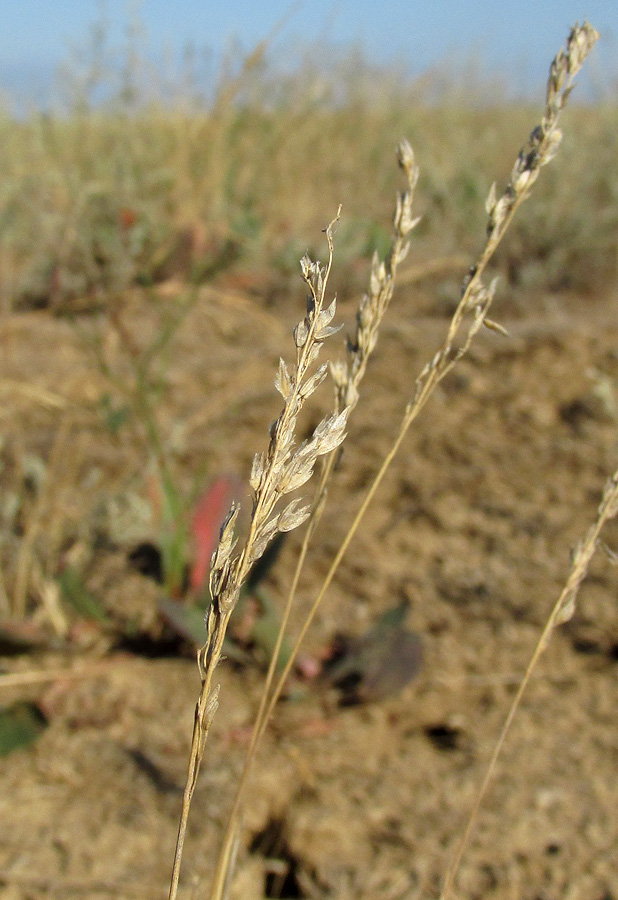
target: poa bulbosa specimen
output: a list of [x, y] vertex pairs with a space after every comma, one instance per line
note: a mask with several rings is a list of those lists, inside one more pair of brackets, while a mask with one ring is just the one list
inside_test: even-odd
[[[188, 777], [185, 789], [169, 899], [177, 897], [182, 854], [190, 806], [219, 699], [216, 672], [230, 619], [249, 571], [278, 533], [290, 531], [309, 522], [282, 621], [280, 636], [270, 666], [245, 765], [219, 857], [211, 897], [222, 900], [228, 892], [239, 838], [243, 794], [254, 753], [287, 679], [302, 640], [369, 505], [410, 428], [438, 386], [466, 354], [481, 329], [504, 330], [488, 316], [497, 288], [496, 280], [485, 284], [484, 277], [489, 263], [521, 205], [528, 199], [542, 168], [553, 159], [561, 143], [560, 116], [573, 87], [573, 81], [599, 36], [589, 23], [572, 28], [565, 47], [551, 63], [544, 112], [515, 161], [508, 184], [500, 194], [494, 184], [486, 201], [487, 225], [485, 246], [463, 280], [460, 298], [441, 345], [416, 378], [397, 433], [336, 555], [306, 617], [292, 654], [276, 681], [275, 677], [278, 654], [309, 543], [326, 502], [327, 483], [332, 474], [336, 452], [344, 440], [349, 419], [359, 400], [361, 382], [394, 290], [398, 266], [408, 252], [410, 235], [417, 221], [411, 210], [419, 172], [411, 146], [404, 140], [399, 146], [399, 163], [407, 179], [406, 189], [396, 200], [391, 247], [383, 262], [374, 256], [368, 291], [359, 305], [355, 335], [348, 340], [346, 360], [320, 361], [326, 345], [338, 333], [336, 300], [328, 298], [329, 278], [333, 263], [334, 237], [339, 215], [327, 228], [328, 260], [324, 266], [305, 256], [301, 262], [302, 276], [308, 290], [306, 314], [294, 328], [292, 363], [281, 359], [274, 383], [283, 400], [280, 414], [270, 428], [268, 448], [255, 454], [250, 478], [253, 500], [248, 531], [241, 541], [236, 533], [239, 507], [233, 504], [222, 526], [218, 545], [212, 558], [210, 584], [212, 602], [206, 618], [206, 640], [197, 657], [202, 689], [196, 706]], [[551, 615], [509, 715], [475, 806], [477, 812], [511, 721], [534, 666], [554, 627], [571, 614], [577, 591], [605, 521], [617, 514], [618, 474], [607, 487], [597, 520], [577, 552], [572, 573]], [[299, 416], [305, 403], [330, 372], [334, 385], [334, 404], [306, 439], [299, 442]], [[451, 896], [458, 865], [474, 821], [474, 812], [456, 858], [446, 877], [443, 897]], [[304, 488], [321, 459], [322, 468], [312, 500], [289, 496]]]

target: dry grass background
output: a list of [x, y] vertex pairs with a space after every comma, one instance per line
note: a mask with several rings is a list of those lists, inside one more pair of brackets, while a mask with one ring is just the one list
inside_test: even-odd
[[[543, 90], [540, 84], [538, 103], [509, 103], [497, 86], [471, 84], [465, 95], [428, 78], [410, 82], [397, 73], [367, 71], [361, 59], [334, 55], [317, 70], [310, 60], [285, 78], [268, 61], [267, 41], [222, 78], [208, 108], [188, 91], [171, 108], [152, 93], [153, 74], [139, 48], [126, 48], [115, 63], [126, 71], [117, 86], [102, 62], [87, 59], [71, 80], [70, 102], [62, 115], [33, 115], [18, 123], [7, 114], [0, 121], [1, 298], [5, 309], [50, 305], [60, 310], [99, 301], [135, 282], [147, 285], [174, 277], [200, 284], [223, 272], [255, 295], [287, 301], [290, 286], [297, 283], [298, 260], [305, 253], [322, 258], [326, 248], [315, 240], [340, 203], [345, 213], [338, 235], [337, 289], [346, 294], [365, 288], [363, 261], [388, 247], [391, 198], [398, 184], [389, 151], [405, 136], [412, 145], [424, 176], [418, 188], [417, 209], [424, 216], [415, 238], [416, 259], [476, 253], [484, 223], [483, 204], [492, 181], [507, 181], [514, 150], [533, 126]], [[562, 160], [569, 177], [551, 169], [538, 187], [538, 203], [524, 210], [497, 265], [509, 287], [509, 298], [521, 299], [536, 290], [596, 290], [616, 275], [616, 121], [613, 103], [573, 107], [567, 113]], [[449, 305], [454, 295], [431, 292], [428, 303]], [[93, 109], [91, 97], [101, 95], [107, 100]]]
[[[311, 595], [387, 445], [402, 411], [401, 379], [408, 384], [438, 346], [459, 296], [462, 260], [477, 254], [485, 222], [484, 201], [492, 181], [507, 178], [522, 138], [536, 121], [529, 109], [422, 103], [411, 88], [378, 105], [353, 76], [339, 82], [338, 108], [310, 70], [271, 102], [259, 52], [224, 89], [211, 113], [129, 108], [3, 123], [0, 264], [2, 299], [2, 553], [3, 668], [12, 673], [51, 669], [43, 688], [4, 683], [5, 703], [33, 698], [50, 723], [38, 742], [3, 762], [0, 890], [5, 896], [162, 896], [168, 876], [196, 684], [189, 659], [170, 659], [156, 604], [161, 586], [131, 569], [126, 556], [139, 541], [160, 542], [152, 484], [170, 478], [172, 499], [189, 498], [216, 472], [247, 472], [266, 423], [278, 413], [271, 376], [297, 314], [297, 260], [324, 225], [325, 211], [344, 203], [333, 276], [344, 318], [351, 323], [374, 249], [387, 247], [395, 170], [387, 151], [404, 134], [413, 142], [423, 174], [415, 201], [424, 218], [415, 232], [413, 257], [402, 265], [398, 305], [369, 374], [372, 380], [335, 488], [336, 516], [327, 514], [302, 594]], [[616, 392], [616, 196], [615, 109], [574, 107], [564, 115], [565, 143], [494, 263], [502, 282], [496, 310], [507, 318], [511, 339], [488, 335], [441, 389], [408, 451], [384, 480], [384, 495], [334, 583], [310, 645], [317, 655], [337, 630], [360, 633], [402, 594], [411, 599], [413, 627], [424, 636], [426, 662], [419, 679], [399, 697], [342, 711], [331, 688], [322, 687], [282, 709], [256, 773], [246, 817], [247, 838], [233, 895], [396, 897], [436, 894], [517, 681], [568, 571], [567, 551], [594, 516], [603, 481], [615, 466]], [[519, 719], [458, 883], [465, 897], [616, 897], [615, 727], [617, 628], [611, 570], [598, 561], [577, 617], [568, 625]], [[198, 784], [186, 869], [207, 884], [240, 767], [261, 680], [256, 668], [227, 667], [222, 675], [225, 704], [213, 726], [213, 764]], [[70, 567], [106, 618], [100, 622], [69, 606], [60, 575]], [[298, 547], [293, 538], [268, 578], [271, 592], [284, 595]], [[19, 604], [18, 629], [5, 622]], [[307, 420], [322, 418], [312, 398]]]

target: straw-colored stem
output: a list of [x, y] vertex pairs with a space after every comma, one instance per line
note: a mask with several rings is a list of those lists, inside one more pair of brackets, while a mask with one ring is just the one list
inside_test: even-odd
[[607, 484], [596, 522], [592, 525], [576, 553], [568, 579], [549, 616], [538, 640], [524, 675], [520, 683], [493, 751], [484, 776], [478, 791], [463, 834], [454, 858], [447, 872], [440, 900], [449, 900], [463, 856], [469, 844], [483, 800], [495, 771], [496, 765], [508, 733], [537, 664], [557, 624], [567, 620], [572, 615], [579, 586], [586, 575], [590, 561], [596, 549], [601, 530], [608, 519], [613, 518], [618, 511], [618, 469]]
[[[408, 185], [405, 193], [398, 195], [393, 220], [394, 230], [390, 249], [383, 264], [374, 254], [370, 284], [370, 294], [364, 296], [359, 307], [355, 340], [348, 345], [348, 365], [339, 369], [339, 378], [335, 383], [335, 409], [338, 413], [347, 403], [353, 409], [358, 399], [358, 389], [366, 371], [368, 361], [376, 345], [379, 328], [392, 298], [399, 263], [404, 259], [408, 248], [406, 238], [418, 222], [411, 217], [413, 196], [419, 173], [411, 147], [404, 140], [398, 147], [398, 160], [407, 177]], [[322, 514], [326, 500], [327, 487], [337, 456], [334, 450], [326, 458], [315, 494], [310, 521], [304, 537], [280, 623], [242, 771], [224, 835], [211, 891], [211, 900], [222, 900], [231, 876], [232, 847], [237, 845], [242, 797], [257, 747], [268, 719], [266, 709], [288, 623], [310, 543]]]
[[[313, 516], [305, 533], [285, 607], [283, 612], [260, 700], [258, 711], [253, 726], [243, 767], [236, 790], [234, 801], [229, 815], [221, 846], [211, 890], [211, 900], [217, 900], [226, 896], [226, 887], [231, 877], [233, 850], [238, 841], [239, 823], [238, 819], [243, 795], [257, 747], [268, 719], [267, 702], [276, 671], [280, 652], [310, 542], [317, 525], [317, 517]], [[334, 456], [330, 455], [326, 462], [325, 471], [331, 469]], [[322, 485], [328, 478], [328, 474], [320, 480]]]
[[[443, 349], [441, 353], [446, 361], [442, 368], [435, 367], [429, 369], [427, 378], [419, 377], [417, 393], [413, 402], [408, 405], [398, 433], [390, 449], [384, 459], [349, 529], [332, 562], [328, 572], [307, 616], [267, 706], [258, 735], [258, 743], [261, 738], [293, 666], [300, 647], [339, 566], [373, 498], [397, 453], [412, 424], [420, 413], [437, 385], [469, 348], [472, 339], [482, 324], [481, 318], [474, 323], [462, 347], [455, 358], [447, 360], [448, 353], [457, 334], [470, 296], [480, 278], [483, 271], [505, 232], [517, 208], [518, 203], [505, 220], [503, 229], [487, 246], [478, 264], [476, 276], [469, 283], [451, 323]], [[484, 320], [492, 298], [488, 295], [482, 315]]]
[[329, 325], [336, 311], [335, 300], [327, 309], [323, 308], [333, 252], [333, 230], [340, 213], [326, 231], [329, 247], [329, 259], [327, 267], [321, 267], [306, 257], [302, 260], [303, 276], [311, 292], [305, 317], [295, 329], [296, 361], [292, 375], [281, 360], [276, 384], [284, 399], [283, 411], [271, 428], [269, 451], [256, 454], [251, 475], [254, 501], [248, 534], [239, 553], [235, 556], [234, 528], [239, 508], [234, 503], [223, 525], [211, 567], [210, 586], [212, 601], [206, 617], [207, 640], [198, 653], [198, 665], [202, 682], [195, 713], [188, 773], [184, 791], [169, 894], [171, 900], [177, 895], [182, 856], [190, 807], [212, 720], [218, 704], [218, 686], [214, 686], [214, 674], [221, 658], [226, 631], [245, 579], [255, 561], [260, 557], [275, 534], [296, 528], [309, 516], [309, 507], [299, 509], [295, 499], [280, 512], [274, 513], [281, 497], [301, 486], [310, 478], [318, 456], [327, 454], [344, 440], [347, 410], [326, 417], [316, 427], [311, 438], [295, 449], [295, 434], [298, 416], [306, 399], [314, 392], [326, 373], [325, 364], [309, 377], [309, 372], [325, 339], [337, 330]]
[[[208, 639], [198, 656], [203, 685], [196, 713], [189, 776], [186, 786], [170, 898], [175, 898], [186, 819], [217, 697], [211, 678], [220, 658], [226, 624], [237, 600], [242, 582], [257, 554], [253, 544], [263, 549], [276, 530], [290, 530], [307, 517], [304, 510], [298, 515], [293, 503], [283, 514], [295, 524], [279, 528], [279, 518], [270, 518], [280, 495], [304, 483], [310, 475], [317, 455], [330, 452], [343, 440], [345, 419], [357, 400], [356, 386], [343, 367], [333, 372], [344, 412], [318, 425], [313, 437], [292, 454], [293, 436], [296, 416], [304, 396], [302, 383], [309, 363], [316, 357], [318, 349], [309, 353], [309, 341], [319, 342], [320, 325], [315, 316], [327, 319], [323, 337], [334, 331], [327, 325], [334, 314], [334, 304], [322, 313], [323, 289], [332, 265], [332, 228], [327, 231], [330, 251], [329, 264], [326, 271], [303, 259], [303, 273], [313, 295], [306, 319], [296, 328], [297, 366], [292, 379], [282, 361], [277, 384], [285, 400], [284, 411], [272, 428], [269, 453], [256, 455], [250, 483], [256, 492], [248, 539], [239, 555], [232, 559], [234, 525], [237, 509], [233, 507], [222, 529], [211, 573], [212, 605], [207, 618]], [[574, 78], [598, 36], [588, 23], [571, 30], [566, 50], [559, 53], [551, 67], [544, 116], [516, 160], [509, 184], [499, 200], [493, 187], [487, 201], [488, 222], [487, 241], [476, 265], [470, 270], [443, 346], [417, 377], [414, 397], [406, 408], [399, 431], [346, 536], [311, 607], [287, 663], [265, 706], [250, 749], [253, 755], [296, 659], [296, 654], [369, 505], [409, 429], [437, 385], [468, 350], [473, 339], [483, 325], [497, 327], [486, 318], [493, 299], [495, 285], [485, 288], [480, 278], [523, 200], [527, 198], [540, 170], [554, 156], [562, 136], [556, 125]], [[213, 894], [219, 900], [229, 882], [232, 847], [239, 833], [233, 820], [229, 827], [230, 842], [225, 847]], [[411, 229], [410, 197], [402, 197], [396, 217]], [[384, 297], [387, 303], [393, 290], [386, 263], [381, 265], [375, 274], [376, 281], [385, 278]], [[359, 353], [351, 359], [351, 371], [363, 373], [368, 357]], [[361, 335], [371, 350], [376, 334], [373, 321]], [[454, 346], [464, 322], [472, 319], [459, 350]], [[400, 250], [397, 246], [387, 263], [400, 261]], [[414, 160], [410, 155], [403, 164], [411, 168]], [[367, 303], [361, 311], [367, 317]]]
[[176, 900], [185, 838], [191, 804], [211, 724], [218, 705], [218, 688], [212, 689], [212, 684], [216, 663], [220, 657], [226, 630], [232, 610], [228, 614], [223, 617], [220, 630], [216, 637], [210, 664], [203, 673], [202, 685], [195, 712], [188, 771], [183, 797], [178, 833], [173, 864], [169, 895], [169, 900]]
[[[487, 289], [482, 286], [482, 276], [520, 206], [528, 196], [541, 167], [551, 160], [559, 142], [558, 117], [569, 91], [572, 80], [598, 35], [586, 23], [582, 30], [574, 29], [569, 37], [568, 56], [558, 56], [550, 72], [547, 104], [542, 125], [532, 133], [528, 147], [521, 152], [514, 166], [511, 181], [502, 197], [497, 203], [492, 189], [487, 204], [489, 216], [487, 241], [476, 265], [471, 269], [442, 347], [417, 378], [415, 396], [407, 407], [397, 436], [366, 495], [329, 569], [322, 586], [311, 607], [287, 661], [267, 704], [263, 702], [270, 687], [280, 644], [276, 647], [242, 775], [229, 822], [210, 900], [222, 900], [222, 886], [229, 873], [230, 841], [238, 834], [234, 819], [240, 808], [240, 797], [246, 783], [250, 764], [291, 671], [300, 647], [339, 566], [373, 498], [410, 428], [436, 387], [457, 362], [466, 354], [473, 339], [482, 326], [497, 327], [486, 318], [493, 299], [495, 285]], [[454, 352], [454, 345], [464, 321], [472, 311], [474, 317], [461, 347]], [[287, 623], [300, 571], [298, 566], [288, 600], [279, 636]], [[365, 370], [367, 358], [355, 360], [360, 381]], [[558, 63], [565, 60], [562, 81]], [[400, 247], [394, 245], [393, 258], [397, 260]], [[307, 552], [304, 545], [301, 566]]]

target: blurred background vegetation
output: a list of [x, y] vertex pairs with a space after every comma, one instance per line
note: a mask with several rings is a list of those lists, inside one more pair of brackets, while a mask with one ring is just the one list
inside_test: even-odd
[[[319, 254], [316, 238], [341, 202], [344, 214], [338, 237], [338, 289], [345, 294], [361, 290], [367, 273], [363, 261], [387, 247], [393, 194], [399, 182], [392, 151], [401, 136], [410, 139], [422, 170], [416, 209], [424, 216], [414, 240], [415, 261], [477, 251], [484, 226], [484, 201], [494, 178], [504, 183], [523, 137], [533, 125], [539, 104], [509, 100], [508, 83], [483, 84], [471, 63], [454, 81], [438, 70], [413, 80], [395, 68], [375, 68], [355, 49], [329, 53], [327, 48], [303, 48], [293, 72], [274, 65], [267, 40], [241, 59], [236, 51], [223, 61], [208, 93], [201, 89], [194, 59], [188, 55], [172, 82], [156, 70], [136, 26], [122, 47], [112, 46], [103, 22], [58, 74], [56, 110], [16, 116], [5, 111], [0, 118], [0, 310], [43, 308], [66, 313], [100, 308], [111, 296], [133, 285], [152, 286], [171, 279], [195, 285], [223, 279], [271, 304], [286, 292], [305, 250]], [[618, 110], [609, 102], [578, 105], [574, 96], [560, 162], [545, 173], [534, 203], [525, 208], [496, 264], [509, 289], [510, 301], [567, 291], [594, 293], [615, 285], [618, 253]], [[459, 288], [444, 286], [436, 294], [447, 312]]]
[[[453, 79], [443, 67], [414, 79], [395, 67], [375, 67], [358, 51], [305, 46], [292, 67], [280, 64], [268, 38], [245, 55], [234, 49], [205, 87], [197, 60], [189, 54], [172, 78], [155, 65], [138, 25], [130, 25], [123, 45], [114, 45], [102, 20], [57, 74], [56, 100], [48, 109], [0, 113], [0, 326], [7, 338], [0, 377], [5, 428], [0, 443], [0, 612], [20, 619], [47, 604], [54, 591], [81, 615], [105, 621], [113, 604], [92, 573], [105, 545], [123, 548], [118, 578], [125, 578], [127, 562], [161, 583], [166, 599], [184, 597], [197, 546], [204, 560], [224, 511], [209, 507], [208, 485], [220, 474], [245, 472], [255, 447], [248, 430], [242, 442], [233, 423], [226, 438], [213, 429], [213, 421], [235, 416], [255, 391], [269, 391], [272, 376], [247, 365], [264, 365], [301, 302], [300, 256], [325, 257], [323, 229], [341, 204], [344, 209], [336, 237], [333, 286], [353, 317], [374, 251], [383, 256], [389, 245], [395, 193], [401, 186], [394, 150], [401, 137], [410, 140], [421, 168], [414, 211], [422, 217], [399, 279], [398, 328], [423, 316], [448, 317], [457, 305], [462, 276], [484, 242], [485, 201], [494, 178], [502, 186], [543, 102], [516, 100], [507, 81], [486, 81], [471, 62]], [[591, 315], [615, 295], [618, 270], [618, 108], [607, 102], [570, 104], [565, 113], [565, 141], [557, 162], [547, 168], [491, 266], [501, 280], [496, 306], [506, 318], [539, 316], [585, 302]], [[261, 344], [252, 363], [238, 333], [238, 316]], [[49, 611], [57, 634], [67, 630]]]

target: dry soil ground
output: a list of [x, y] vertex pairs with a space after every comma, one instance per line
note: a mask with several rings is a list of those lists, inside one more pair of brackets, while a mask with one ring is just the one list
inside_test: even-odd
[[[505, 304], [501, 317], [511, 337], [487, 332], [434, 396], [393, 466], [318, 615], [306, 650], [319, 653], [337, 631], [363, 635], [380, 613], [406, 596], [410, 602], [408, 625], [422, 636], [425, 657], [421, 672], [400, 694], [350, 707], [340, 707], [335, 690], [319, 685], [281, 704], [256, 767], [232, 897], [250, 900], [266, 895], [391, 900], [436, 896], [515, 688], [568, 571], [570, 550], [593, 521], [605, 479], [617, 467], [618, 327], [615, 296], [606, 299], [546, 298], [511, 322]], [[82, 676], [4, 692], [2, 702], [36, 698], [49, 722], [37, 743], [2, 759], [0, 771], [0, 896], [9, 900], [76, 897], [166, 897], [198, 683], [196, 665], [188, 652], [170, 656], [121, 651], [110, 636], [73, 625], [69, 650], [64, 645], [3, 659], [5, 671], [86, 665]], [[553, 636], [511, 732], [458, 880], [458, 896], [470, 900], [618, 900], [618, 617], [616, 569], [601, 551], [581, 592], [576, 616]], [[25, 453], [43, 458], [53, 490], [48, 494], [33, 552], [42, 554], [42, 581], [55, 567], [45, 556], [45, 538], [80, 546], [86, 555], [88, 585], [119, 623], [138, 620], [145, 631], [154, 626], [157, 584], [129, 568], [130, 530], [87, 555], [96, 498], [131, 488], [144, 498], [143, 463], [130, 440], [94, 429], [92, 408], [106, 388], [70, 324], [42, 312], [15, 316], [2, 321], [2, 420], [5, 490], [10, 490]], [[252, 453], [264, 447], [278, 404], [272, 381], [279, 355], [290, 356], [298, 298], [275, 310], [231, 291], [204, 291], [174, 340], [160, 412], [181, 476], [207, 464], [209, 476], [232, 471], [246, 479]], [[438, 345], [446, 320], [416, 315], [413, 299], [396, 297], [369, 373], [300, 595], [309, 600], [395, 429], [417, 373]], [[261, 669], [227, 662], [221, 666], [221, 703], [193, 807], [183, 869], [182, 897], [204, 897], [259, 694]], [[293, 536], [269, 576], [268, 589], [279, 598], [290, 580], [299, 540]], [[125, 300], [126, 320], [139, 339], [152, 326], [147, 300], [136, 295]], [[618, 525], [610, 523], [604, 536], [609, 548], [618, 549]], [[351, 321], [351, 302], [340, 312]], [[118, 351], [110, 335], [106, 353]]]

